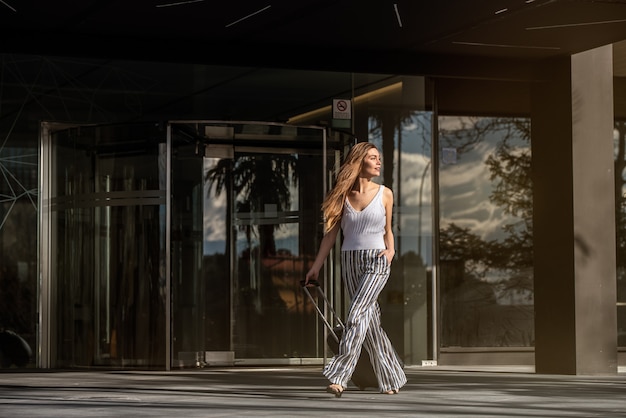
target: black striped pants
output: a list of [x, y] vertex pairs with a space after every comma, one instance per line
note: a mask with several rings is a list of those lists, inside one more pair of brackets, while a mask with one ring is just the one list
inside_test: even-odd
[[386, 258], [377, 256], [381, 250], [341, 251], [342, 265], [342, 277], [351, 301], [343, 337], [339, 345], [339, 351], [329, 362], [324, 369], [323, 373], [331, 383], [338, 384], [345, 388], [351, 377], [363, 346], [369, 354], [374, 371], [377, 376], [380, 392], [401, 388], [406, 382], [406, 376], [390, 341], [381, 326], [380, 317], [380, 307], [377, 300], [389, 277], [390, 271], [390, 265]]

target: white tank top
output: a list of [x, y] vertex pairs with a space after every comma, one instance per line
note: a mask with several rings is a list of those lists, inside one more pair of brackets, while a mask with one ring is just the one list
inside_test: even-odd
[[386, 219], [385, 213], [386, 213], [382, 198], [384, 187], [381, 185], [375, 196], [369, 204], [362, 210], [358, 211], [353, 208], [347, 197], [344, 205], [344, 209], [341, 221], [341, 226], [344, 238], [342, 245], [342, 251], [378, 249], [386, 249], [384, 239]]

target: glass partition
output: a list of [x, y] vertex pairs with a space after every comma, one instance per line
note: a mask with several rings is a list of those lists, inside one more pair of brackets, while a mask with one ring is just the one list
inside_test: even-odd
[[49, 248], [55, 249], [49, 261], [51, 331], [50, 336], [51, 366], [56, 367], [165, 367], [165, 305], [166, 301], [165, 250], [166, 151], [165, 134], [153, 125], [142, 125], [78, 127], [53, 132], [47, 140], [51, 156], [47, 184], [50, 236]]
[[[367, 117], [367, 121], [359, 120], [356, 127], [367, 125], [367, 130], [357, 134], [375, 144], [381, 152], [382, 164], [381, 178], [375, 180], [391, 188], [394, 194], [393, 230], [395, 239], [396, 256], [392, 264], [390, 278], [379, 299], [382, 313], [382, 325], [406, 364], [417, 365], [434, 359], [433, 336], [435, 301], [433, 284], [432, 174], [431, 166], [432, 142], [432, 108], [429, 84], [425, 77], [388, 77], [384, 85], [378, 84], [376, 88], [355, 98], [357, 117]], [[356, 75], [359, 80], [368, 75]]]
[[226, 352], [231, 350], [230, 321], [231, 304], [230, 285], [230, 236], [228, 228], [228, 197], [230, 193], [230, 184], [221, 184], [217, 194], [205, 180], [207, 173], [219, 166], [228, 164], [218, 157], [204, 156], [204, 145], [191, 141], [179, 129], [174, 129], [172, 136], [173, 147], [172, 158], [172, 243], [171, 247], [172, 265], [172, 327], [173, 367], [203, 364], [207, 359], [199, 351]]
[[[0, 121], [0, 162], [0, 333], [3, 341], [7, 334], [16, 334], [26, 342], [33, 353], [36, 353], [37, 341], [38, 292], [37, 283], [37, 219], [38, 209], [37, 163], [38, 155], [36, 142], [18, 133], [11, 134], [12, 126]], [[26, 359], [0, 353], [0, 367], [29, 367], [35, 364], [36, 356]]]
[[325, 344], [315, 312], [303, 293], [299, 283], [315, 256], [322, 230], [320, 207], [324, 192], [324, 163], [325, 130], [268, 123], [203, 122], [175, 122], [171, 123], [173, 204], [172, 217], [172, 298], [173, 365], [182, 367], [203, 364], [282, 363], [297, 359], [323, 357]]
[[[423, 360], [432, 361], [435, 357], [435, 335], [432, 330], [436, 327], [436, 290], [433, 284], [433, 222], [432, 191], [433, 177], [431, 160], [432, 144], [433, 109], [430, 84], [425, 77], [372, 74], [352, 74], [354, 87], [350, 94], [354, 111], [352, 123], [356, 141], [370, 141], [378, 147], [383, 161], [381, 177], [373, 180], [390, 188], [394, 193], [393, 229], [395, 238], [396, 256], [392, 264], [390, 278], [379, 298], [382, 325], [405, 364], [422, 364]], [[334, 290], [339, 300], [342, 296], [343, 286], [338, 279], [338, 285]], [[316, 118], [323, 116], [330, 119], [331, 112], [314, 114]], [[333, 262], [339, 276], [341, 266], [338, 259]], [[327, 119], [327, 123], [331, 126], [339, 121]]]
[[[616, 246], [617, 300], [617, 328], [618, 347], [622, 348], [626, 347], [626, 118], [622, 119], [626, 115], [626, 111], [620, 118], [616, 118], [614, 131], [615, 153], [615, 199], [616, 229]], [[623, 79], [618, 83], [626, 85]]]
[[[433, 252], [431, 139], [432, 135], [432, 111], [421, 108], [406, 108], [401, 115], [395, 114], [389, 118], [370, 117], [370, 140], [382, 150], [383, 168], [382, 182], [394, 190], [394, 205], [393, 224], [396, 243], [396, 258], [392, 264], [391, 275], [388, 283], [381, 295], [380, 301], [384, 319], [383, 324], [401, 351], [406, 364], [420, 364], [424, 360], [434, 359], [433, 342], [433, 291], [432, 280]], [[423, 90], [412, 94], [424, 94]]]
[[[613, 45], [614, 81], [614, 150], [615, 168], [614, 172], [615, 188], [616, 241], [617, 305], [617, 330], [618, 348], [622, 356], [626, 350], [626, 92], [626, 40]], [[619, 364], [625, 364], [624, 358], [620, 358]]]
[[533, 294], [532, 192], [530, 174], [530, 120], [526, 118], [451, 116], [440, 116], [438, 121], [440, 153], [439, 186], [439, 247], [441, 314], [441, 347], [528, 347], [534, 345]]

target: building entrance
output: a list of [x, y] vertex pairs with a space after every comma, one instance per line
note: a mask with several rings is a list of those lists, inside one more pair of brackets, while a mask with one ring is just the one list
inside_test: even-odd
[[[163, 124], [63, 127], [44, 124], [42, 134], [42, 197], [40, 250], [42, 274], [40, 367], [174, 368], [226, 364], [300, 364], [318, 360], [324, 356], [323, 334], [311, 306], [305, 302], [299, 282], [315, 255], [322, 235], [320, 205], [339, 154], [338, 145], [327, 140], [325, 129], [264, 123], [185, 121]], [[333, 286], [332, 275], [327, 275], [329, 289]]]
[[170, 123], [172, 155], [172, 367], [203, 363], [208, 364], [292, 364], [323, 356], [323, 348], [315, 331], [316, 319], [305, 302], [299, 282], [315, 255], [322, 225], [319, 207], [324, 195], [325, 173], [333, 165], [334, 153], [325, 152], [325, 133], [323, 129], [270, 124], [201, 122]]

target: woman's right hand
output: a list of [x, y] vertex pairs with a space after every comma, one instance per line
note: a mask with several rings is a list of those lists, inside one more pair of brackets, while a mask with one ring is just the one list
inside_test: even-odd
[[325, 234], [323, 238], [315, 260], [312, 265], [310, 269], [307, 273], [305, 277], [305, 286], [309, 285], [310, 281], [314, 281], [318, 279], [319, 273], [323, 265], [324, 261], [329, 254], [331, 249], [335, 243], [337, 235], [340, 229], [340, 224], [337, 224], [329, 231]]
[[309, 284], [310, 281], [314, 281], [318, 279], [319, 274], [319, 270], [317, 270], [313, 268], [311, 268], [305, 277], [305, 286]]

